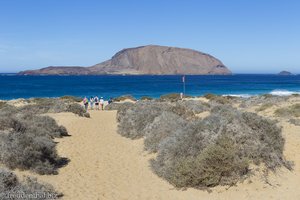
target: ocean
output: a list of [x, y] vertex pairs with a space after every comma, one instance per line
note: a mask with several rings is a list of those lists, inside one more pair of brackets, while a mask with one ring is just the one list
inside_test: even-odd
[[[0, 99], [7, 100], [19, 98], [44, 97], [57, 97], [67, 95], [79, 96], [80, 97], [97, 95], [106, 98], [115, 97], [123, 95], [131, 95], [137, 98], [144, 96], [158, 97], [163, 94], [170, 93], [178, 93], [183, 92], [182, 76], [178, 75], [170, 75], [154, 76], [150, 75], [130, 76], [117, 76], [113, 75], [97, 76], [19, 76], [12, 74], [0, 74]], [[186, 95], [199, 96], [208, 93], [212, 93], [222, 95], [230, 95], [247, 97], [262, 94], [287, 95], [295, 93], [300, 94], [300, 75], [294, 76], [262, 75], [245, 75], [211, 76], [187, 75], [185, 79]]]

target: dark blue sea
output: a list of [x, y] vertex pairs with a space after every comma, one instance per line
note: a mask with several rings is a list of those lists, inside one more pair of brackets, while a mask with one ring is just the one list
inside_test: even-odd
[[[39, 97], [57, 97], [67, 95], [80, 96], [80, 97], [97, 95], [106, 98], [124, 95], [131, 95], [137, 98], [144, 96], [158, 97], [163, 94], [170, 93], [179, 93], [183, 91], [182, 76], [132, 76], [42, 76], [19, 76], [12, 74], [0, 74], [0, 99], [8, 100], [9, 99]], [[212, 93], [222, 95], [235, 95], [244, 97], [261, 94], [288, 95], [294, 93], [300, 93], [300, 76], [256, 75], [230, 75], [228, 76], [186, 76], [185, 80], [186, 94], [196, 96], [203, 95], [207, 93]]]

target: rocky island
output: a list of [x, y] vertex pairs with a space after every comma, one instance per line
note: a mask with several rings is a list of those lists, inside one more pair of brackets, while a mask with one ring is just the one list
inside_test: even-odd
[[281, 71], [281, 72], [277, 74], [279, 75], [293, 75], [291, 72], [287, 71]]
[[227, 75], [232, 73], [222, 62], [211, 55], [190, 49], [153, 45], [149, 45], [147, 46], [143, 46], [124, 49], [116, 53], [111, 59], [89, 67], [79, 67], [81, 66], [69, 67], [60, 66], [58, 67], [52, 66], [36, 70], [29, 70], [20, 72], [19, 75], [90, 75], [113, 74], [129, 74], [141, 75], [145, 74], [162, 75], [187, 74], [202, 75]]

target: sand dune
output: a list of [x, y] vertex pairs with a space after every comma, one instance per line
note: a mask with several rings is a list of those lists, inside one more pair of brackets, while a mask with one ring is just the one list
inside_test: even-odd
[[[280, 122], [283, 126], [283, 133], [286, 140], [286, 145], [285, 154], [288, 159], [295, 162], [294, 171], [291, 172], [285, 169], [280, 170], [274, 175], [270, 175], [267, 182], [259, 175], [254, 176], [244, 182], [232, 187], [218, 187], [214, 188], [210, 191], [203, 191], [194, 189], [178, 190], [168, 183], [154, 174], [149, 167], [149, 161], [153, 156], [143, 150], [143, 140], [132, 140], [122, 137], [117, 134], [116, 111], [91, 111], [91, 119], [81, 118], [69, 113], [51, 114], [60, 124], [66, 126], [71, 136], [56, 140], [58, 143], [58, 151], [60, 155], [68, 158], [72, 161], [65, 167], [60, 169], [59, 175], [45, 176], [38, 176], [38, 179], [51, 184], [65, 195], [62, 199], [87, 199], [91, 200], [95, 199], [122, 200], [148, 200], [152, 199], [163, 200], [178, 200], [223, 199], [276, 199], [280, 200], [285, 199], [300, 199], [300, 190], [298, 189], [300, 185], [300, 128], [289, 124], [285, 122]], [[18, 174], [29, 174], [29, 172], [18, 172]]]

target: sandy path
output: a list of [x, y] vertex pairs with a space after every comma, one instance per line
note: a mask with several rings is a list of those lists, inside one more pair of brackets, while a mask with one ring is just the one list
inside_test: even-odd
[[[284, 128], [284, 135], [287, 141], [286, 153], [287, 157], [295, 162], [295, 169], [292, 173], [282, 169], [277, 176], [271, 175], [270, 180], [271, 185], [264, 183], [260, 178], [252, 177], [251, 182], [247, 181], [231, 188], [221, 187], [214, 188], [211, 193], [194, 189], [190, 189], [183, 191], [177, 190], [169, 184], [151, 172], [149, 165], [150, 155], [143, 151], [143, 140], [137, 140], [133, 141], [122, 137], [116, 133], [117, 125], [115, 121], [116, 112], [112, 111], [96, 112], [91, 112], [91, 119], [81, 118], [69, 113], [56, 114], [52, 115], [60, 124], [64, 125], [72, 136], [58, 139], [58, 151], [61, 156], [67, 157], [72, 161], [65, 167], [60, 169], [59, 175], [53, 176], [38, 176], [39, 179], [51, 184], [65, 195], [63, 199], [87, 199], [91, 200], [96, 199], [103, 200], [107, 199], [124, 200], [141, 200], [148, 199], [167, 200], [226, 199], [276, 199], [280, 200], [285, 199], [300, 199], [300, 190], [298, 189], [300, 185], [300, 127], [292, 126], [288, 124], [283, 124]], [[29, 172], [21, 172], [26, 175]]]

